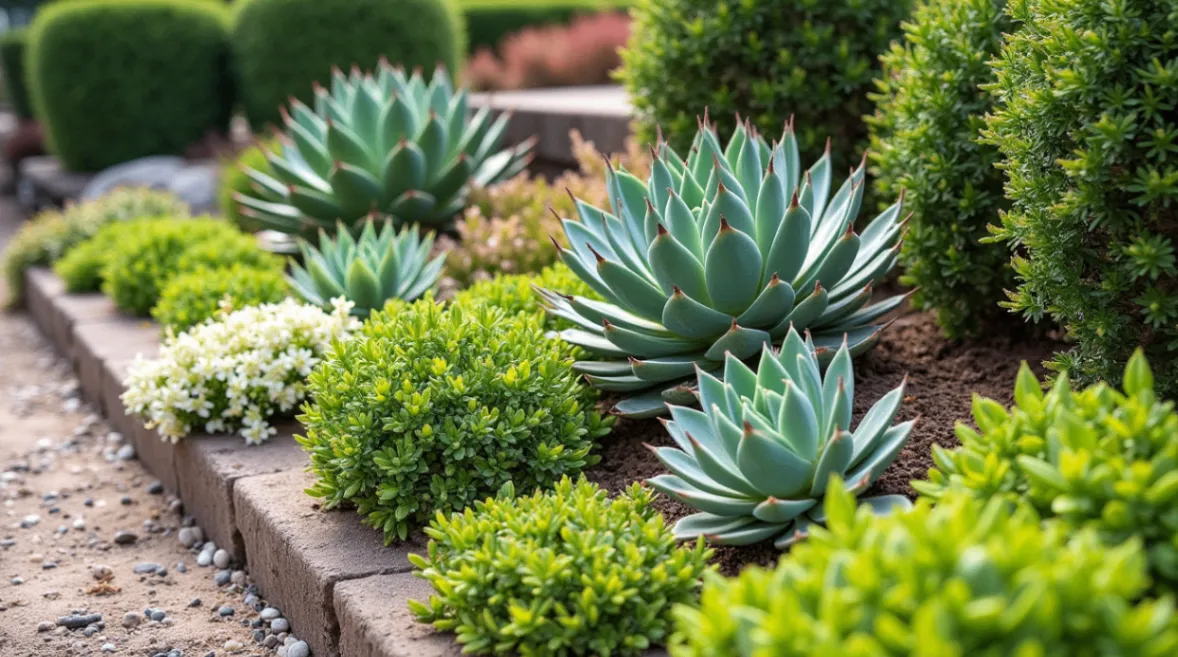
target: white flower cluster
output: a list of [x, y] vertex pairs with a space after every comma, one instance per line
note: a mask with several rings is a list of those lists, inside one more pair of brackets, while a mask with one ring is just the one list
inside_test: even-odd
[[277, 431], [267, 421], [273, 414], [289, 414], [306, 396], [306, 378], [335, 338], [346, 339], [361, 323], [349, 314], [353, 304], [341, 297], [332, 301], [333, 311], [329, 314], [318, 308], [289, 298], [281, 303], [247, 307], [192, 328], [187, 332], [167, 337], [157, 359], [138, 359], [130, 368], [122, 400], [129, 411], [144, 418], [148, 429], [158, 429], [163, 438], [176, 442], [198, 426], [208, 433], [239, 431], [249, 444], [259, 444]]

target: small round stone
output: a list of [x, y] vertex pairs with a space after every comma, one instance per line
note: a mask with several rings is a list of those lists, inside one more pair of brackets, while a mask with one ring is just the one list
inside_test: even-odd
[[246, 573], [241, 570], [233, 571], [230, 579], [232, 583], [238, 586], [244, 586], [246, 582]]
[[182, 574], [187, 572], [187, 565], [183, 562], [178, 562], [176, 566], [176, 570]]
[[167, 653], [167, 657], [182, 657], [183, 653], [179, 650], [177, 649], [171, 651]]
[[124, 461], [129, 460], [134, 458], [136, 454], [134, 447], [129, 444], [123, 444], [116, 453], [116, 459]]
[[214, 578], [216, 585], [221, 586], [225, 586], [230, 582], [231, 576], [230, 571], [226, 570], [222, 570], [217, 572]]
[[57, 625], [52, 621], [40, 621], [37, 626], [37, 631], [42, 633], [52, 631]]
[[124, 616], [122, 622], [123, 627], [130, 629], [137, 626], [141, 623], [142, 619], [140, 615], [134, 612], [127, 612]]
[[281, 616], [281, 612], [277, 608], [271, 607], [265, 607], [260, 613], [260, 617], [264, 620], [272, 620]]
[[26, 581], [22, 577], [18, 576], [14, 576], [16, 577], [11, 578], [10, 583], [15, 586], [21, 585]]
[[252, 636], [255, 643], [262, 643], [267, 636], [265, 631], [259, 629], [253, 631]]
[[231, 652], [236, 652], [242, 649], [245, 646], [241, 642], [233, 639], [227, 640], [224, 645], [224, 650]]
[[200, 607], [202, 603], [200, 598], [192, 598], [188, 605], [191, 609], [192, 608]]
[[272, 649], [276, 647], [280, 642], [280, 641], [276, 635], [269, 635], [265, 637], [262, 643], [265, 648]]
[[164, 492], [164, 488], [163, 483], [157, 480], [148, 485], [146, 492], [153, 495], [159, 495]]
[[270, 625], [271, 630], [276, 633], [287, 632], [290, 630], [289, 621], [282, 617], [271, 620]]
[[230, 557], [227, 551], [223, 549], [218, 549], [213, 556], [213, 562], [216, 567], [220, 569], [226, 569], [230, 564]]
[[305, 641], [298, 641], [289, 646], [287, 650], [287, 657], [309, 657], [310, 653], [310, 649], [308, 645]]
[[108, 578], [113, 575], [113, 570], [108, 566], [100, 564], [97, 564], [90, 567], [90, 572], [93, 578], [100, 581]]
[[201, 567], [206, 567], [212, 565], [212, 554], [206, 551], [202, 551], [197, 558], [197, 565]]
[[156, 573], [164, 567], [160, 564], [153, 562], [142, 562], [134, 565], [133, 572], [136, 574], [151, 574]]
[[119, 545], [128, 545], [133, 544], [138, 540], [138, 536], [134, 532], [123, 530], [115, 533], [114, 538], [114, 542]]
[[222, 617], [226, 617], [231, 616], [235, 613], [233, 608], [228, 606], [221, 606], [218, 611], [219, 615]]
[[154, 610], [151, 614], [150, 619], [154, 621], [163, 621], [166, 617], [166, 613], [161, 610]]
[[108, 653], [112, 653], [116, 651], [116, 646], [112, 643], [106, 643], [101, 646], [101, 651]]

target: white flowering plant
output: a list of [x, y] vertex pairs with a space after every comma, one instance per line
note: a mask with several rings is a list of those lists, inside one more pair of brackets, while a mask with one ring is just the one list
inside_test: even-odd
[[347, 339], [361, 323], [349, 314], [353, 303], [342, 298], [333, 299], [331, 312], [290, 299], [279, 303], [248, 307], [232, 312], [224, 311], [211, 320], [178, 334], [168, 333], [157, 359], [137, 359], [129, 371], [122, 400], [129, 412], [144, 418], [148, 429], [158, 429], [163, 439], [176, 442], [198, 427], [208, 433], [238, 431], [248, 444], [259, 444], [277, 432], [268, 420], [273, 416], [291, 414], [306, 397], [306, 379], [334, 341]]

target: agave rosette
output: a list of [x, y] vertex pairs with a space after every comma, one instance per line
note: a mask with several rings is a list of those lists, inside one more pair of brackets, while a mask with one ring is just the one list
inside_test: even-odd
[[298, 240], [304, 262], [293, 264], [289, 281], [298, 294], [309, 303], [330, 309], [332, 299], [343, 296], [354, 303], [350, 314], [366, 318], [372, 310], [379, 310], [391, 299], [411, 301], [420, 297], [435, 286], [440, 276], [446, 253], [429, 260], [434, 240], [432, 232], [421, 237], [417, 226], [402, 226], [398, 233], [389, 222], [384, 222], [379, 232], [374, 227], [376, 220], [369, 220], [356, 239], [341, 227], [333, 237], [321, 229], [318, 249], [305, 240]]
[[[901, 452], [916, 421], [892, 424], [903, 401], [905, 383], [883, 396], [851, 431], [854, 381], [851, 353], [847, 343], [838, 348], [823, 377], [819, 362], [820, 347], [790, 330], [779, 352], [764, 345], [756, 373], [731, 354], [725, 360], [723, 380], [702, 371], [699, 375], [699, 399], [703, 411], [681, 406], [670, 406], [672, 420], [663, 423], [678, 447], [649, 447], [672, 474], [656, 476], [648, 481], [656, 489], [701, 512], [679, 519], [673, 533], [683, 541], [703, 535], [716, 544], [744, 545], [772, 539], [781, 549], [806, 536], [810, 524], [823, 522], [821, 501], [833, 474], [856, 496], [868, 489]], [[880, 513], [911, 504], [905, 496], [885, 495], [860, 500]]]
[[872, 286], [886, 276], [896, 262], [904, 225], [900, 218], [902, 198], [856, 233], [853, 228], [863, 199], [864, 163], [859, 165], [833, 195], [830, 151], [803, 173], [791, 119], [780, 142], [768, 144], [748, 124], [740, 124], [724, 149], [705, 115], [689, 156], [684, 161], [660, 138], [649, 178], [644, 182], [619, 167], [606, 173], [611, 212], [577, 200], [578, 220], [562, 219], [570, 248], [558, 247], [563, 261], [606, 300], [602, 302], [540, 290], [549, 310], [577, 325], [561, 334], [564, 339], [598, 356], [598, 360], [578, 362], [575, 367], [599, 388], [630, 395], [614, 409], [620, 414], [641, 417], [662, 414], [665, 402], [690, 403], [694, 398], [691, 382], [696, 370], [719, 371], [728, 353], [741, 360], [755, 356], [764, 344], [778, 344], [792, 327], [810, 331], [817, 347], [835, 348], [846, 339], [853, 356], [874, 346], [883, 327], [876, 322], [902, 302], [902, 295], [871, 304]]
[[396, 222], [443, 226], [464, 208], [470, 184], [486, 185], [517, 175], [529, 162], [532, 139], [509, 149], [499, 148], [510, 117], [505, 113], [494, 119], [485, 107], [469, 117], [467, 91], [455, 91], [443, 66], [438, 68], [427, 85], [419, 71], [409, 76], [383, 60], [375, 74], [362, 74], [357, 67], [347, 76], [337, 69], [333, 73], [330, 91], [316, 84], [314, 109], [295, 99], [283, 111], [285, 130], [279, 133], [279, 149], [266, 153], [273, 175], [244, 167], [254, 195], [237, 194], [241, 214], [266, 229], [312, 238], [319, 229], [332, 230], [338, 221], [354, 232], [372, 211], [384, 215]]

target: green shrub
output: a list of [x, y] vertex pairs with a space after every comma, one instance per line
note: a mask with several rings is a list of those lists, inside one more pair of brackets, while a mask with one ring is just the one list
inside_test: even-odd
[[228, 64], [227, 8], [207, 0], [75, 0], [50, 3], [40, 10], [30, 29], [27, 69], [35, 113], [44, 124], [50, 148], [70, 170], [97, 170], [139, 157], [158, 154], [179, 154], [213, 130], [227, 130], [233, 99]]
[[549, 485], [597, 460], [590, 452], [595, 438], [607, 433], [611, 422], [593, 410], [594, 393], [580, 383], [558, 343], [544, 338], [539, 320], [483, 306], [442, 308], [429, 297], [412, 304], [395, 303], [373, 314], [353, 340], [335, 346], [308, 380], [314, 402], [303, 407], [306, 436], [297, 438], [310, 454], [311, 469], [319, 479], [307, 492], [325, 500], [325, 508], [354, 504], [367, 523], [383, 531], [387, 542], [406, 537], [409, 530], [427, 522], [435, 514], [461, 510], [492, 494], [510, 480], [525, 489]]
[[72, 205], [61, 211], [52, 210], [41, 213], [23, 224], [4, 250], [2, 260], [7, 290], [6, 307], [18, 307], [23, 299], [23, 277], [27, 267], [51, 265], [72, 248], [93, 236], [102, 226], [111, 221], [158, 215], [185, 216], [189, 207], [172, 193], [139, 188], [118, 188], [97, 199]]
[[966, 491], [982, 499], [1004, 497], [1029, 501], [1043, 516], [1059, 518], [1071, 531], [1093, 528], [1111, 545], [1137, 536], [1146, 548], [1155, 582], [1169, 591], [1178, 588], [1178, 439], [1178, 418], [1173, 403], [1160, 401], [1153, 390], [1153, 377], [1141, 351], [1131, 358], [1124, 377], [1124, 394], [1103, 383], [1075, 393], [1062, 375], [1046, 395], [1025, 363], [1015, 386], [1015, 405], [1007, 411], [998, 401], [975, 397], [972, 410], [978, 431], [961, 422], [955, 430], [962, 445], [952, 451], [933, 446], [937, 468], [930, 470], [928, 482], [912, 482], [918, 491], [938, 500], [949, 491]]
[[313, 83], [329, 84], [332, 67], [348, 69], [357, 64], [362, 70], [374, 70], [381, 57], [410, 69], [418, 66], [431, 73], [440, 62], [450, 71], [457, 71], [465, 48], [462, 16], [450, 0], [240, 0], [237, 4], [232, 36], [242, 102], [253, 126], [280, 123], [279, 108], [293, 96], [309, 104], [313, 101]]
[[1158, 375], [1159, 394], [1178, 393], [1178, 264], [1175, 259], [1175, 203], [1178, 199], [1178, 117], [1172, 109], [1178, 102], [1178, 56], [1172, 3], [1147, 1], [1055, 0], [1029, 3], [1024, 0], [1009, 5], [1011, 16], [1023, 26], [1009, 39], [996, 63], [997, 80], [992, 89], [1001, 102], [990, 117], [987, 136], [1003, 153], [1013, 209], [1004, 216], [997, 237], [1025, 249], [1025, 257], [1013, 261], [1020, 285], [1006, 306], [1036, 320], [1050, 314], [1077, 344], [1073, 352], [1057, 357], [1055, 365], [1085, 382], [1101, 378], [1115, 383], [1134, 347], [1143, 346]]
[[241, 151], [236, 157], [222, 162], [217, 197], [218, 206], [223, 216], [245, 232], [257, 232], [265, 228], [259, 222], [239, 212], [240, 205], [233, 199], [235, 194], [254, 194], [253, 184], [242, 168], [247, 167], [267, 175], [273, 174], [264, 152], [277, 150], [279, 143], [277, 139], [266, 139]]
[[426, 531], [430, 538], [427, 557], [409, 556], [420, 570], [414, 573], [432, 583], [435, 593], [426, 604], [410, 600], [410, 607], [419, 620], [455, 633], [465, 652], [543, 656], [568, 655], [637, 655], [650, 646], [664, 643], [670, 630], [672, 605], [693, 603], [710, 553], [699, 540], [692, 549], [679, 547], [652, 504], [654, 493], [636, 484], [613, 500], [596, 485], [582, 479], [577, 484], [565, 476], [551, 492], [537, 492], [527, 497], [516, 497], [510, 481], [497, 498], [476, 502], [474, 511], [436, 516]]
[[733, 580], [706, 573], [699, 609], [679, 605], [673, 657], [808, 657], [822, 655], [889, 657], [1029, 657], [1166, 656], [1178, 649], [1178, 622], [1171, 599], [1139, 602], [1148, 585], [1144, 554], [1136, 543], [1106, 548], [1092, 532], [1072, 533], [1060, 525], [1043, 526], [1030, 508], [1014, 509], [1000, 499], [986, 504], [965, 496], [952, 496], [935, 507], [922, 499], [912, 511], [878, 517], [862, 506], [857, 513], [852, 495], [833, 485], [827, 488], [827, 529], [819, 528], [782, 558], [774, 571], [751, 566]]
[[483, 48], [496, 49], [505, 37], [529, 27], [550, 24], [568, 24], [576, 14], [591, 13], [621, 7], [629, 7], [634, 0], [457, 0], [465, 19], [469, 51], [474, 53]]
[[[870, 111], [867, 93], [877, 72], [876, 58], [900, 32], [900, 21], [906, 17], [912, 0], [644, 0], [633, 8], [630, 46], [624, 51], [621, 77], [631, 93], [643, 143], [653, 142], [657, 124], [684, 158], [696, 131], [696, 119], [707, 107], [723, 138], [733, 134], [736, 113], [752, 121], [767, 139], [780, 138], [785, 120], [795, 114], [803, 160], [818, 159], [828, 136], [836, 143], [835, 154], [855, 153], [866, 135], [861, 117]], [[844, 172], [852, 162], [838, 155], [835, 172]]]
[[545, 311], [533, 287], [560, 290], [565, 293], [600, 301], [601, 297], [577, 276], [562, 262], [558, 261], [532, 275], [498, 275], [492, 279], [480, 281], [457, 293], [452, 303], [464, 305], [484, 304], [501, 309], [510, 315], [524, 314], [539, 319], [544, 329], [553, 331], [573, 327], [572, 323]]
[[132, 315], [147, 316], [157, 301], [164, 286], [174, 275], [202, 268], [218, 268], [238, 263], [260, 267], [275, 267], [276, 257], [261, 250], [252, 237], [242, 234], [225, 222], [210, 218], [185, 219], [181, 220], [165, 218], [146, 223], [139, 231], [120, 242], [109, 256], [104, 266], [102, 291], [111, 297], [117, 307]]
[[70, 249], [53, 266], [55, 272], [64, 282], [67, 291], [71, 293], [99, 292], [103, 279], [103, 272], [111, 254], [122, 241], [134, 235], [147, 225], [159, 219], [153, 218], [138, 218], [129, 220], [108, 223], [101, 227], [92, 237]]
[[222, 309], [233, 311], [249, 306], [280, 302], [287, 297], [289, 287], [281, 272], [273, 269], [260, 269], [244, 265], [236, 264], [231, 266], [217, 269], [201, 268], [172, 277], [161, 291], [158, 301], [151, 311], [152, 317], [165, 328], [180, 333], [215, 316]]
[[34, 118], [25, 77], [25, 57], [27, 42], [27, 31], [23, 28], [11, 30], [0, 36], [0, 65], [2, 63], [5, 92], [14, 112], [18, 118], [25, 119]]
[[868, 117], [876, 188], [882, 198], [892, 198], [905, 190], [906, 209], [912, 217], [901, 254], [905, 284], [920, 288], [912, 300], [917, 306], [936, 309], [938, 321], [951, 338], [977, 334], [983, 327], [982, 321], [1001, 312], [998, 303], [1005, 298], [1003, 291], [1013, 286], [1009, 252], [1002, 246], [982, 242], [989, 225], [998, 221], [999, 212], [1007, 207], [1002, 186], [1002, 173], [994, 166], [1000, 157], [993, 146], [978, 143], [985, 115], [992, 107], [991, 95], [980, 87], [994, 81], [989, 61], [1000, 49], [1003, 33], [1012, 30], [1012, 22], [1004, 11], [1006, 0], [922, 0], [905, 26], [905, 40], [883, 56], [884, 69], [874, 117]]

